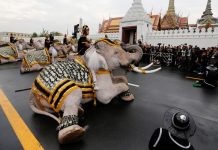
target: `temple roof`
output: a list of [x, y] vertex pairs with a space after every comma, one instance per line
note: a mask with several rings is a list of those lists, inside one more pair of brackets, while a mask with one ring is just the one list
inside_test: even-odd
[[[104, 20], [102, 23], [101, 27], [99, 28], [99, 32], [102, 33], [110, 33], [119, 32], [119, 28], [122, 18], [123, 17], [118, 17], [114, 18], [111, 18], [107, 20]], [[150, 17], [153, 30], [159, 30], [161, 29], [160, 25], [161, 21], [161, 16], [159, 15], [149, 15], [149, 17]], [[177, 17], [178, 28], [188, 28], [189, 24], [188, 26], [188, 18], [186, 17]], [[171, 26], [168, 26], [168, 28], [163, 28], [166, 29], [171, 29]]]
[[106, 33], [119, 32], [119, 28], [122, 17], [117, 17], [115, 18], [111, 18], [107, 20], [105, 20], [102, 22], [101, 29], [99, 29], [99, 33], [100, 32]]
[[160, 15], [152, 15], [150, 16], [151, 18], [151, 22], [153, 26], [153, 30], [159, 30], [159, 28], [161, 17]]

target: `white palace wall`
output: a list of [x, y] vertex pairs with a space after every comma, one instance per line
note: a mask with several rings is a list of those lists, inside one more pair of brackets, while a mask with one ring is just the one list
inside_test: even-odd
[[218, 46], [218, 28], [214, 28], [214, 30], [211, 29], [213, 28], [209, 28], [207, 31], [204, 29], [200, 30], [198, 29], [190, 28], [189, 32], [187, 29], [183, 30], [182, 29], [176, 30], [175, 30], [155, 31], [147, 33], [144, 42], [146, 42], [152, 45], [156, 45], [159, 43], [161, 43], [165, 45], [171, 45], [176, 46], [187, 43], [189, 45], [196, 45], [202, 48], [212, 47], [214, 46]]
[[[165, 45], [171, 45], [176, 46], [187, 43], [188, 45], [192, 45], [194, 46], [196, 45], [200, 47], [200, 48], [204, 48], [218, 46], [218, 28], [214, 28], [214, 30], [211, 29], [213, 28], [209, 28], [207, 31], [204, 28], [201, 30], [193, 28], [188, 29], [190, 30], [185, 29], [184, 31], [183, 29], [175, 30], [155, 31], [147, 32], [145, 38], [144, 36], [143, 42], [146, 42], [147, 44], [156, 45], [159, 43], [161, 43]], [[119, 33], [111, 33], [109, 34], [107, 33], [109, 39], [113, 40], [116, 39], [120, 39], [120, 37]], [[93, 35], [90, 35], [90, 39], [91, 37], [94, 41], [100, 38], [103, 38], [105, 34], [97, 34]]]

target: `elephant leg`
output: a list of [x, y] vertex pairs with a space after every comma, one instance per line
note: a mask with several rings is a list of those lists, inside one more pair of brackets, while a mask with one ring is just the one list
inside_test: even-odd
[[58, 132], [58, 139], [60, 144], [64, 144], [76, 141], [85, 133], [86, 129], [80, 126], [79, 124], [79, 120], [78, 113], [80, 105], [82, 98], [82, 91], [79, 89], [74, 91], [66, 97], [65, 101], [62, 107], [63, 112], [63, 116], [59, 125], [57, 128]]
[[[134, 96], [129, 90], [129, 88], [127, 84], [128, 84], [127, 80], [124, 80], [127, 78], [124, 77], [123, 79], [122, 75], [121, 77], [119, 77], [118, 76], [117, 81], [122, 81], [122, 80], [127, 82], [122, 83], [122, 82], [114, 85], [118, 85], [118, 89], [119, 89], [121, 90], [117, 90], [117, 95], [121, 94], [119, 95], [121, 95], [121, 99], [124, 101], [125, 101], [129, 102], [134, 100]], [[121, 84], [121, 88], [120, 89], [120, 86]]]
[[8, 63], [9, 61], [9, 60], [2, 58], [0, 61], [1, 64]]
[[113, 98], [128, 90], [129, 88], [127, 84], [123, 83], [119, 83], [117, 84], [113, 84], [113, 85], [108, 87], [108, 88], [103, 90], [102, 92], [102, 90], [98, 90], [97, 93], [97, 98], [100, 102], [104, 104], [108, 104]]
[[134, 100], [134, 95], [128, 90], [120, 94], [122, 100], [125, 101], [129, 102]]
[[124, 83], [128, 84], [128, 81], [126, 77], [124, 76], [114, 76], [113, 75], [112, 80], [114, 84], [119, 83]]
[[[134, 96], [129, 90], [129, 89], [125, 91], [120, 94], [121, 99], [125, 101], [133, 101], [134, 100]], [[128, 81], [126, 77], [124, 76], [115, 76], [112, 78], [114, 84], [115, 83], [126, 83], [124, 84], [128, 85]]]

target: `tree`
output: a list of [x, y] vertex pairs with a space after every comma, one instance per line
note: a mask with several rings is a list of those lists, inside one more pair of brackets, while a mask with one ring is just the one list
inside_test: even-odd
[[32, 37], [38, 37], [37, 33], [35, 31], [32, 35]]
[[52, 34], [54, 36], [63, 36], [63, 34], [59, 32], [55, 31], [54, 31], [49, 34]]
[[45, 37], [49, 35], [48, 32], [48, 30], [46, 30], [43, 28], [42, 34], [41, 32], [39, 36], [41, 37]]

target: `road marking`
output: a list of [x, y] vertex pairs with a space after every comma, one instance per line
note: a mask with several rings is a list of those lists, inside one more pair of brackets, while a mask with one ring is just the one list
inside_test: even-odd
[[128, 84], [128, 85], [138, 87], [140, 87], [140, 85], [129, 83]]
[[3, 111], [11, 125], [20, 142], [24, 149], [25, 150], [44, 150], [44, 149], [39, 142], [32, 133], [20, 116], [16, 110], [5, 95], [3, 91], [0, 88], [0, 106], [2, 107]]

